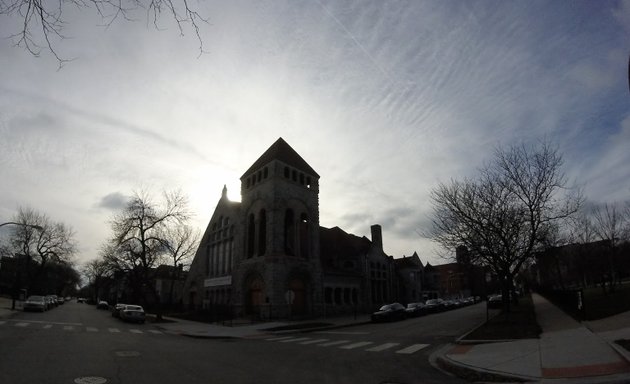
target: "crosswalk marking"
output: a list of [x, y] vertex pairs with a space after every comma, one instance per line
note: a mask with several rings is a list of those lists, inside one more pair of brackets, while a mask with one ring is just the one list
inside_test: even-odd
[[326, 343], [320, 344], [318, 344], [318, 346], [325, 347], [338, 345], [347, 343], [350, 341], [346, 340], [340, 340], [338, 341], [334, 341]]
[[285, 343], [295, 342], [309, 340], [311, 339], [307, 337], [303, 337], [301, 338], [294, 338], [280, 341], [280, 342]]
[[304, 345], [314, 344], [327, 341], [330, 339], [315, 339], [313, 340], [305, 341], [298, 343]]
[[70, 331], [74, 329], [74, 327], [72, 326], [64, 326], [63, 329], [67, 331]]
[[367, 349], [366, 351], [374, 352], [378, 352], [394, 347], [399, 345], [401, 343], [385, 343], [385, 344]]
[[120, 330], [116, 328], [108, 328], [108, 331], [111, 333], [120, 333]]
[[135, 329], [130, 329], [129, 331], [132, 333], [140, 334], [143, 333], [141, 330]]
[[373, 342], [359, 342], [355, 343], [339, 347], [339, 348], [344, 349], [353, 349], [373, 344]]
[[98, 329], [93, 327], [88, 327], [85, 329], [89, 332], [98, 332]]
[[279, 341], [293, 338], [290, 336], [286, 336], [284, 337], [278, 337], [267, 339], [265, 340], [270, 341]]
[[26, 327], [31, 323], [22, 322], [18, 322], [20, 323], [16, 323], [15, 326], [22, 327]]
[[52, 328], [52, 324], [47, 324], [43, 326], [43, 329], [48, 329]]
[[406, 348], [396, 351], [396, 353], [401, 354], [412, 354], [430, 345], [428, 344], [415, 344]]

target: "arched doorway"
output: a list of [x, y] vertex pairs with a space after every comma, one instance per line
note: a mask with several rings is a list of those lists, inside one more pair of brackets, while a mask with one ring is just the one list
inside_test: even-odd
[[303, 280], [298, 278], [294, 278], [289, 281], [289, 290], [293, 292], [294, 295], [293, 302], [291, 305], [291, 311], [292, 315], [305, 315], [307, 312], [307, 303], [306, 286]]
[[251, 315], [252, 314], [260, 314], [260, 308], [265, 302], [265, 288], [263, 279], [259, 276], [255, 276], [249, 280], [245, 291], [246, 297], [246, 313]]

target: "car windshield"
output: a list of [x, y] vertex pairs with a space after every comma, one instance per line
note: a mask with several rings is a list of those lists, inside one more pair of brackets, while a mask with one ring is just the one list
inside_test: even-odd
[[44, 297], [40, 296], [31, 296], [27, 299], [30, 301], [43, 301], [44, 299]]
[[127, 305], [125, 308], [125, 310], [130, 311], [143, 311], [143, 308], [140, 306], [131, 305]]
[[391, 305], [385, 305], [381, 307], [380, 307], [379, 311], [387, 311], [393, 308], [392, 307]]

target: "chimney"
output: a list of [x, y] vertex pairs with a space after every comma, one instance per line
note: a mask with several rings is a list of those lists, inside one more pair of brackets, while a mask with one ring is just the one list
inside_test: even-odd
[[372, 242], [375, 247], [380, 250], [383, 251], [382, 235], [382, 230], [380, 225], [376, 224], [371, 226], [371, 232]]

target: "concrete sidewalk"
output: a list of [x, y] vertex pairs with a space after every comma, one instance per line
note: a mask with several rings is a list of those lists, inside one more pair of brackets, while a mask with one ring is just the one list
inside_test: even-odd
[[4, 297], [0, 297], [0, 319], [7, 318], [11, 317], [17, 313], [22, 311], [22, 302], [16, 300], [16, 309], [11, 311], [12, 303], [12, 299]]
[[617, 319], [581, 324], [570, 317], [538, 294], [532, 294], [538, 322], [543, 331], [539, 339], [530, 339], [470, 345], [448, 345], [437, 352], [433, 357], [439, 366], [455, 374], [474, 380], [497, 380], [526, 382], [615, 383], [630, 383], [630, 365], [621, 348], [616, 346], [613, 341], [630, 335], [630, 315], [619, 316]]

